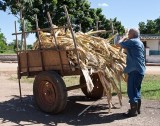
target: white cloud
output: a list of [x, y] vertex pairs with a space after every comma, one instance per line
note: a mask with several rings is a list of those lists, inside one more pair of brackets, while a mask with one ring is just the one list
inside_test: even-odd
[[107, 3], [99, 3], [98, 6], [106, 7], [109, 6]]

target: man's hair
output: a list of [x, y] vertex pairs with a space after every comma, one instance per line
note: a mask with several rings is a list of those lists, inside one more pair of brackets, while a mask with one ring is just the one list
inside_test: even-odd
[[137, 38], [140, 37], [140, 31], [138, 29], [132, 28], [128, 31], [131, 31], [133, 35], [133, 38]]

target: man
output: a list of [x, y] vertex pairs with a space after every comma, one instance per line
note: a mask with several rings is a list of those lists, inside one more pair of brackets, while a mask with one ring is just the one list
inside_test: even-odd
[[145, 70], [145, 61], [144, 50], [144, 46], [142, 42], [140, 41], [139, 37], [140, 35], [139, 30], [134, 29], [130, 29], [128, 35], [128, 40], [124, 41], [126, 38], [124, 37], [120, 40], [121, 42], [117, 44], [119, 46], [125, 49], [126, 49], [127, 52], [126, 67], [123, 72], [128, 74], [128, 78], [127, 83], [128, 84], [127, 89], [127, 93], [129, 98], [130, 108], [127, 113], [122, 114], [126, 117], [130, 117], [137, 116], [137, 113], [140, 114], [141, 98], [141, 84], [144, 76]]

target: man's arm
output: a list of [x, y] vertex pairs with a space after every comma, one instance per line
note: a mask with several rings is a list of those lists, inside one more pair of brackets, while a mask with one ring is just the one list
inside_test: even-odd
[[124, 42], [128, 39], [125, 37], [121, 38], [115, 45], [118, 47], [119, 47], [123, 48], [120, 43], [123, 42]]

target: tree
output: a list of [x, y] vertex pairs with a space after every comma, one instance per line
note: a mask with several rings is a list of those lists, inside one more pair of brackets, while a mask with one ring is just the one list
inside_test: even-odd
[[156, 27], [155, 32], [156, 30], [156, 33], [160, 34], [160, 17], [156, 19], [155, 18]]
[[124, 25], [123, 27], [120, 21], [117, 21], [117, 18], [114, 18], [113, 21], [113, 25], [119, 34], [123, 34], [125, 31]]
[[[17, 40], [13, 40], [13, 42], [12, 42], [7, 45], [9, 51], [10, 50], [11, 50], [15, 52], [17, 50], [16, 41]], [[22, 41], [18, 40], [18, 47], [20, 50], [21, 46], [21, 42]]]
[[144, 22], [140, 22], [139, 25], [140, 33], [145, 34], [146, 34], [146, 30], [147, 32], [146, 27], [146, 26]]
[[146, 25], [144, 22], [140, 22], [139, 25], [140, 32], [143, 34], [160, 34], [160, 17], [154, 20], [147, 20], [147, 21]]
[[[99, 26], [99, 29], [109, 30], [111, 29], [110, 25], [110, 21], [107, 19], [105, 17], [102, 13], [102, 9], [98, 8], [96, 9], [90, 8], [90, 3], [86, 0], [13, 0], [3, 0], [3, 2], [0, 6], [1, 10], [6, 10], [6, 8], [10, 9], [11, 13], [17, 15], [15, 14], [19, 14], [20, 10], [23, 10], [23, 14], [22, 16], [30, 22], [32, 30], [36, 28], [35, 22], [35, 18], [34, 14], [37, 14], [37, 16], [39, 20], [39, 26], [40, 28], [44, 28], [49, 27], [48, 19], [47, 16], [47, 12], [50, 12], [50, 14], [52, 18], [53, 23], [58, 26], [61, 26], [66, 25], [66, 18], [64, 12], [63, 5], [67, 5], [68, 12], [71, 19], [71, 23], [73, 24], [75, 32], [81, 29], [84, 33], [92, 29], [95, 30], [97, 22], [101, 22]], [[115, 23], [115, 29], [116, 29], [121, 32], [120, 33], [124, 31], [124, 28], [121, 24], [121, 23], [116, 20], [115, 19], [114, 25]]]
[[147, 33], [154, 34], [156, 33], [155, 27], [156, 29], [156, 23], [152, 20], [147, 20], [146, 28], [147, 32]]
[[33, 47], [30, 43], [28, 46], [27, 44], [27, 49], [32, 49]]
[[0, 53], [6, 52], [5, 51], [7, 47], [6, 39], [4, 35], [3, 34], [2, 32], [1, 34], [1, 28], [0, 31]]

